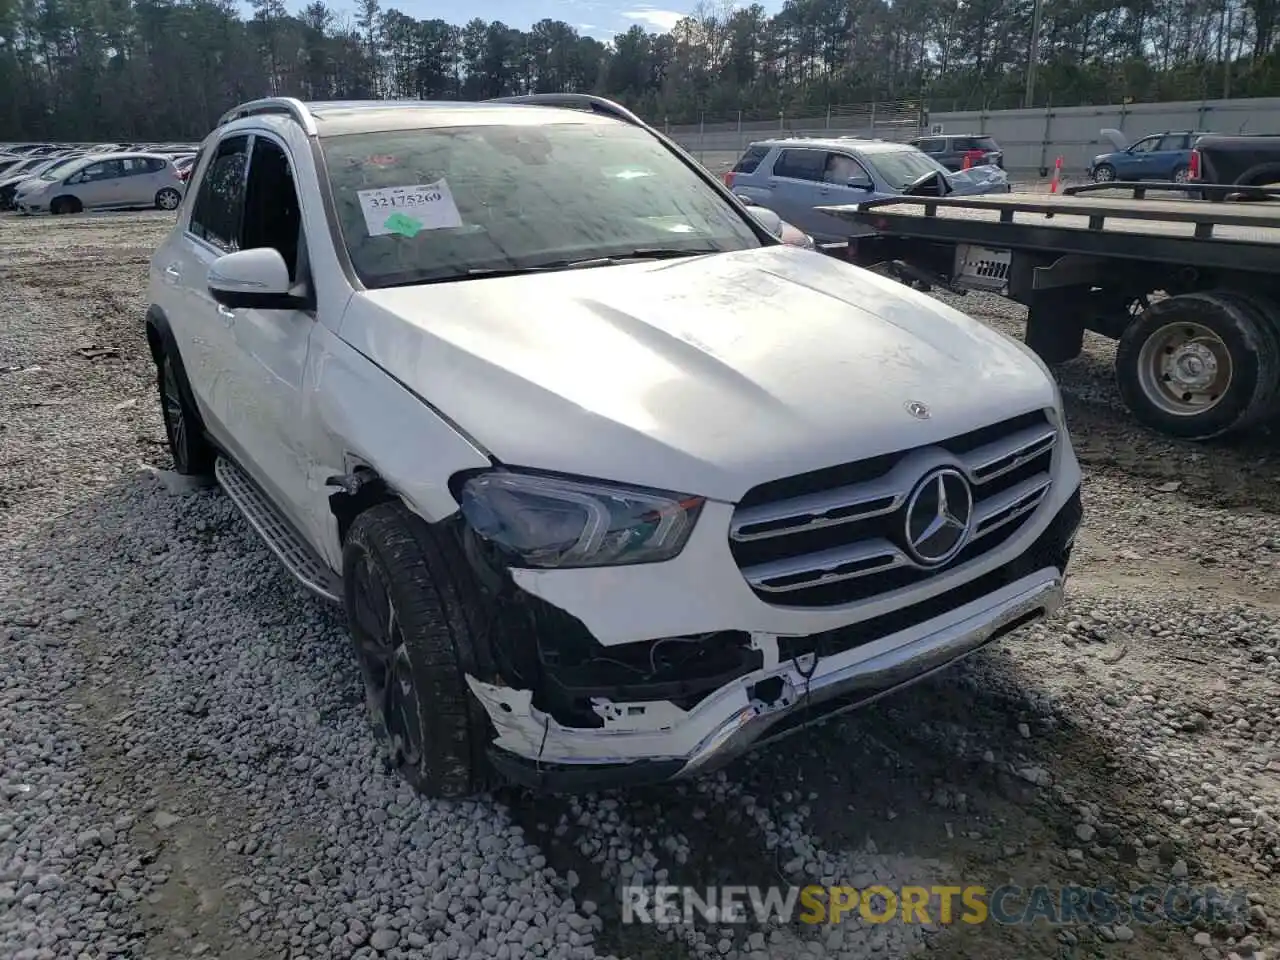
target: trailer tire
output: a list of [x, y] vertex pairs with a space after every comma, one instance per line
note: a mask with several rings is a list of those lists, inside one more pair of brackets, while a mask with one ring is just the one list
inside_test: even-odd
[[1126, 328], [1118, 344], [1115, 367], [1118, 388], [1128, 408], [1141, 423], [1158, 432], [1183, 439], [1206, 440], [1249, 426], [1270, 411], [1280, 390], [1280, 340], [1262, 302], [1227, 290], [1184, 294], [1152, 303]]
[[1252, 426], [1272, 416], [1280, 417], [1280, 304], [1271, 298], [1258, 294], [1223, 290], [1216, 293], [1220, 296], [1237, 301], [1245, 309], [1254, 313], [1263, 347], [1263, 355], [1270, 357], [1271, 383], [1269, 397], [1260, 401], [1251, 411], [1244, 426]]

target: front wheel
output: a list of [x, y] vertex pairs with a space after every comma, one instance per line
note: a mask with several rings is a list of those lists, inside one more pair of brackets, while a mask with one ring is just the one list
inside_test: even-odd
[[471, 694], [464, 676], [469, 673], [488, 679], [484, 626], [489, 619], [462, 549], [452, 537], [433, 528], [397, 501], [373, 506], [354, 520], [343, 550], [344, 602], [355, 652], [362, 673], [371, 720], [390, 766], [419, 793], [432, 798], [462, 798], [484, 791], [489, 785], [489, 765], [484, 751], [492, 732], [486, 712]]
[[1266, 314], [1268, 307], [1232, 293], [1219, 291], [1184, 294], [1149, 304], [1125, 330], [1118, 344], [1115, 365], [1118, 389], [1137, 420], [1165, 435], [1203, 441], [1246, 427], [1269, 411], [1280, 388], [1280, 344]]
[[50, 205], [50, 214], [55, 215], [74, 214], [82, 211], [83, 207], [80, 201], [73, 197], [58, 197], [53, 200]]
[[175, 188], [164, 188], [157, 192], [155, 199], [155, 206], [159, 209], [169, 211], [177, 209], [181, 202], [181, 195]]
[[1116, 180], [1116, 171], [1113, 166], [1104, 163], [1096, 167], [1092, 173], [1092, 180], [1099, 183], [1104, 182], [1112, 182]]

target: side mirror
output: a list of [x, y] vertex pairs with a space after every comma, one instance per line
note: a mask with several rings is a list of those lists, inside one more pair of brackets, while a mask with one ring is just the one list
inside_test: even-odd
[[773, 211], [763, 207], [753, 205], [748, 205], [748, 210], [763, 227], [772, 235], [778, 238], [782, 238], [783, 228], [783, 222], [778, 214]]
[[229, 308], [270, 309], [283, 310], [300, 309], [307, 305], [305, 298], [293, 294], [286, 264], [280, 252], [273, 248], [256, 248], [227, 254], [217, 259], [210, 267], [207, 280], [209, 292], [217, 302]]

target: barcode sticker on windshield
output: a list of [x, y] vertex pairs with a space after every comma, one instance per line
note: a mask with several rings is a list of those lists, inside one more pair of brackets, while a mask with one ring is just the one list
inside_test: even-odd
[[446, 181], [442, 179], [433, 183], [408, 186], [361, 190], [357, 194], [369, 236], [384, 236], [394, 234], [411, 237], [424, 230], [455, 228], [462, 226], [462, 221]]

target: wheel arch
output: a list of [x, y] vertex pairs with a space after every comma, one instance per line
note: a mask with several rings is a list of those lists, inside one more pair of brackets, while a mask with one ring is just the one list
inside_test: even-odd
[[1280, 179], [1280, 162], [1274, 161], [1267, 161], [1253, 166], [1247, 169], [1234, 181], [1235, 185], [1246, 186], [1260, 186]]
[[389, 485], [373, 467], [357, 458], [348, 458], [348, 472], [342, 475], [330, 477], [326, 482], [337, 490], [328, 497], [329, 509], [336, 523], [339, 546], [344, 546], [351, 528], [357, 518], [364, 512], [380, 504], [397, 501], [412, 511], [412, 506]]
[[173, 341], [172, 331], [167, 316], [160, 306], [153, 304], [148, 307], [145, 317], [145, 333], [148, 345], [153, 361], [159, 363], [166, 340]]
[[72, 213], [81, 212], [85, 209], [83, 201], [73, 194], [59, 194], [50, 199], [48, 207], [51, 214], [60, 202], [68, 201], [72, 207]]

